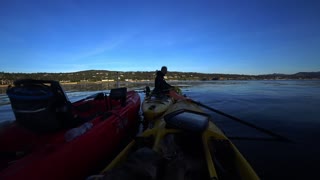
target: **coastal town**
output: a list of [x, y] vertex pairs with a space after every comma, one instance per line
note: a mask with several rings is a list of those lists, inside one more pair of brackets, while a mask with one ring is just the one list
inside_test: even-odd
[[[146, 71], [128, 72], [122, 72], [102, 70], [87, 70], [89, 71], [84, 71], [65, 73], [16, 73], [0, 72], [0, 85], [8, 85], [12, 84], [14, 80], [19, 79], [37, 79], [56, 80], [66, 84], [71, 83], [99, 82], [103, 83], [104, 82], [144, 82], [153, 81], [155, 77], [155, 72]], [[255, 75], [229, 74], [206, 73], [186, 72], [169, 72], [166, 77], [167, 81], [202, 81], [225, 80], [277, 80], [300, 79], [320, 79], [320, 72], [301, 72], [293, 74], [277, 74]]]

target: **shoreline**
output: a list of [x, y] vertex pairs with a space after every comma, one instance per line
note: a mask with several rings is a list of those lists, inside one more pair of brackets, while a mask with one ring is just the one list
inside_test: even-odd
[[[193, 82], [210, 82], [235, 81], [291, 81], [291, 80], [295, 81], [299, 81], [320, 80], [320, 79], [315, 78], [313, 79], [230, 79], [212, 80], [167, 80], [167, 82], [173, 83], [188, 82], [192, 83]], [[117, 84], [117, 82], [113, 81], [111, 82], [97, 81], [95, 82], [61, 82], [59, 83], [63, 86], [66, 85], [80, 85], [99, 84]], [[119, 84], [123, 85], [124, 84], [153, 84], [153, 81], [119, 81]], [[0, 88], [6, 88], [10, 85], [13, 85], [11, 84], [0, 84]]]

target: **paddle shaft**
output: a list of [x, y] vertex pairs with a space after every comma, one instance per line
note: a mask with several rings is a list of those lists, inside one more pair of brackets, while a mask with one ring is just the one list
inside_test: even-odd
[[250, 123], [233, 116], [230, 115], [218, 110], [203, 104], [199, 102], [197, 102], [193, 100], [189, 99], [191, 102], [196, 104], [200, 106], [210, 110], [218, 114], [222, 115], [240, 123], [253, 128], [270, 135], [279, 139], [280, 140], [288, 142], [292, 142], [290, 140], [280, 135], [276, 134], [269, 130], [262, 128]]

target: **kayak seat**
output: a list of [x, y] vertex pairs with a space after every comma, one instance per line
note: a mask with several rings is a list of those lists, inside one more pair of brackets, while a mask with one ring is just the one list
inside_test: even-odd
[[69, 127], [73, 125], [72, 118], [72, 105], [58, 81], [46, 80], [20, 79], [14, 82], [14, 86], [9, 86], [6, 92], [11, 102], [11, 105], [17, 122], [24, 127], [28, 129], [38, 133], [42, 133], [55, 132], [63, 128]]
[[105, 112], [109, 110], [110, 109], [112, 109], [109, 106], [108, 101], [109, 103], [109, 99], [106, 93], [100, 92], [102, 93], [98, 93], [94, 99], [97, 104], [98, 104], [96, 108], [100, 109], [99, 110], [99, 112]]
[[109, 99], [109, 108], [112, 109], [118, 105], [122, 105], [120, 106], [123, 107], [126, 105], [127, 92], [127, 88], [123, 87], [125, 88], [118, 88], [112, 89], [110, 90]]
[[92, 120], [101, 115], [105, 115], [110, 110], [109, 105], [109, 97], [104, 92], [100, 92], [100, 93], [95, 94], [88, 97], [79, 101], [73, 103], [72, 112], [74, 116], [73, 121], [75, 126], [74, 127], [78, 125]]

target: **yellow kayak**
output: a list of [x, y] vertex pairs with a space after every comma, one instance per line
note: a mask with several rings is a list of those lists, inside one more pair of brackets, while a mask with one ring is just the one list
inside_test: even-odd
[[170, 96], [164, 95], [160, 97], [154, 96], [152, 95], [148, 97], [144, 99], [144, 100], [142, 103], [142, 110], [144, 117], [145, 120], [147, 121], [151, 121], [159, 117], [165, 113], [163, 112], [166, 112], [171, 104], [173, 104], [173, 100]]
[[151, 94], [150, 96], [146, 96], [143, 102], [142, 103], [142, 110], [144, 117], [144, 118], [147, 122], [151, 122], [157, 118], [158, 118], [166, 112], [170, 106], [171, 105], [176, 101], [181, 99], [185, 99], [185, 97], [181, 95], [181, 91], [180, 88], [176, 87], [172, 88], [174, 89], [168, 91], [168, 93], [159, 95]]
[[171, 106], [162, 116], [155, 120], [153, 128], [146, 130], [127, 145], [118, 155], [100, 174], [100, 178], [107, 179], [172, 179], [176, 180], [183, 179], [206, 179], [210, 180], [227, 179], [254, 180], [259, 178], [251, 166], [234, 145], [214, 123], [209, 115], [203, 112], [201, 108], [193, 103], [186, 99], [181, 99]]

